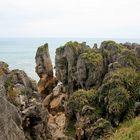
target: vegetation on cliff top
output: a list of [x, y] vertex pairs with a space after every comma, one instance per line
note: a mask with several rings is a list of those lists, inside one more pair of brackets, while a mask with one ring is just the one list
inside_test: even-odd
[[46, 51], [47, 48], [48, 50], [48, 43], [47, 43], [43, 45], [38, 48], [39, 51], [42, 52]]
[[59, 52], [64, 51], [65, 48], [68, 47], [72, 49], [75, 54], [77, 54], [84, 50], [85, 49], [86, 49], [90, 46], [87, 46], [85, 42], [81, 43], [80, 43], [76, 41], [71, 41], [67, 42], [64, 46], [62, 46], [56, 49], [56, 52]]
[[89, 49], [91, 48], [88, 49], [83, 53], [80, 55], [82, 59], [86, 61], [86, 62], [95, 66], [96, 67], [101, 66], [103, 62], [103, 58], [101, 53], [97, 50], [93, 48], [94, 49]]

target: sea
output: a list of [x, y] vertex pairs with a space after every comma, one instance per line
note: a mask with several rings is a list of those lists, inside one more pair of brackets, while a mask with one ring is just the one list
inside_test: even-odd
[[55, 52], [56, 48], [57, 48], [64, 45], [66, 42], [71, 41], [86, 42], [89, 46], [93, 47], [94, 43], [97, 43], [99, 47], [101, 43], [101, 42], [107, 40], [113, 40], [119, 43], [131, 42], [132, 43], [140, 43], [140, 39], [133, 39], [117, 38], [119, 39], [111, 38], [49, 38], [45, 37], [47, 38], [0, 38], [0, 61], [2, 61], [6, 62], [9, 66], [10, 70], [17, 69], [24, 70], [28, 75], [30, 77], [33, 79], [38, 81], [39, 79], [35, 71], [35, 58], [36, 52], [38, 47], [46, 43], [50, 44], [49, 45], [49, 50], [53, 65], [54, 65], [55, 57]]

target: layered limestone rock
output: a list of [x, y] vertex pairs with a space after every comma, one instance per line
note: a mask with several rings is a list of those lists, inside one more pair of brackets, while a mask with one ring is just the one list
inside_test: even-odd
[[7, 96], [5, 86], [5, 82], [7, 78], [7, 74], [9, 74], [10, 70], [9, 72], [8, 65], [4, 62], [0, 62], [0, 113], [1, 111], [0, 120], [0, 139], [3, 140], [25, 140], [24, 131], [23, 133], [22, 125], [22, 121], [21, 116], [18, 111], [18, 108], [9, 102], [6, 98]]
[[69, 92], [73, 92], [75, 88], [76, 90], [78, 87], [76, 74], [77, 70], [76, 67], [78, 58], [80, 53], [82, 53], [87, 46], [83, 43], [81, 44], [77, 42], [69, 42], [67, 43], [63, 46], [57, 49], [56, 51], [55, 64], [56, 76], [58, 80], [62, 82]]
[[40, 100], [39, 99], [38, 95], [35, 81], [31, 80], [26, 74], [24, 71], [18, 70], [13, 70], [8, 73], [10, 74], [7, 74], [6, 79], [4, 84], [7, 94], [7, 99], [13, 104], [19, 107], [24, 108], [28, 107], [30, 103], [31, 103], [33, 98], [36, 100], [36, 99]]
[[40, 101], [41, 101], [38, 95], [35, 81], [31, 80], [26, 74], [24, 71], [19, 70], [15, 70], [9, 71], [8, 66], [5, 62], [0, 62], [0, 105], [1, 103], [0, 110], [1, 113], [0, 118], [0, 139], [3, 140], [33, 140], [31, 139], [38, 140], [47, 139], [47, 134], [48, 134], [46, 129], [47, 127], [48, 126], [44, 124], [47, 122], [46, 115], [47, 117], [47, 112], [43, 110], [42, 106]]
[[0, 96], [0, 113], [1, 111], [0, 120], [0, 139], [3, 140], [25, 140], [24, 131], [23, 133], [22, 124], [22, 120], [20, 114], [18, 113], [18, 109], [3, 97]]
[[38, 83], [38, 89], [39, 93], [43, 94], [47, 94], [46, 95], [50, 93], [51, 91], [52, 93], [52, 91], [55, 86], [56, 81], [53, 74], [53, 67], [50, 57], [48, 46], [48, 44], [44, 44], [44, 45], [39, 47], [36, 53], [36, 58], [35, 56], [36, 62], [36, 71], [38, 75], [40, 78], [40, 79]]
[[58, 85], [54, 88], [52, 93], [50, 95], [46, 96], [46, 97], [43, 102], [43, 106], [48, 110], [49, 116], [48, 114], [48, 119], [47, 126], [50, 137], [48, 138], [56, 140], [59, 139], [67, 139], [69, 138], [65, 135], [65, 131], [67, 123], [66, 110], [65, 110], [66, 108], [67, 94], [63, 92], [63, 87], [62, 83], [58, 83]]
[[56, 52], [55, 62], [56, 74], [56, 78], [63, 83], [69, 93], [71, 93], [76, 90], [80, 88], [88, 89], [94, 85], [98, 83], [99, 85], [102, 74], [101, 73], [101, 72], [103, 64], [102, 56], [100, 52], [95, 48], [92, 49], [84, 43], [72, 42], [68, 42], [63, 46], [57, 49]]

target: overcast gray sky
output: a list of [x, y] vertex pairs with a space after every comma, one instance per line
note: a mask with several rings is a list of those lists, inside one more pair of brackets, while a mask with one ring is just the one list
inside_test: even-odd
[[140, 0], [0, 0], [0, 37], [92, 37], [96, 38], [96, 37], [127, 38], [140, 38]]

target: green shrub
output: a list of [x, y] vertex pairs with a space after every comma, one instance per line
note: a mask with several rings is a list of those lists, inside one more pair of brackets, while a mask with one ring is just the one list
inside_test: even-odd
[[5, 87], [8, 88], [13, 88], [14, 84], [13, 85], [12, 78], [10, 77], [8, 78], [7, 79], [5, 83]]
[[96, 67], [99, 66], [101, 66], [103, 61], [103, 58], [100, 52], [93, 48], [94, 49], [89, 49], [91, 48], [88, 49], [83, 53], [80, 55], [82, 59], [86, 61], [87, 63], [92, 64]]
[[69, 101], [68, 106], [70, 109], [71, 110], [76, 114], [76, 113], [81, 111], [83, 107], [83, 106], [88, 105], [92, 105], [94, 103], [96, 96], [96, 91], [94, 90], [84, 91], [86, 90], [80, 90], [75, 92], [74, 92], [72, 96], [71, 96]]
[[107, 74], [104, 80], [103, 81], [102, 86], [99, 88], [98, 93], [99, 106], [101, 107], [104, 113], [104, 114], [113, 124], [118, 125], [120, 121], [123, 121], [125, 117], [126, 118], [132, 116], [133, 116], [134, 110], [134, 103], [140, 99], [140, 91], [139, 93], [140, 85], [140, 73], [138, 73], [135, 69], [129, 68], [121, 68]]

